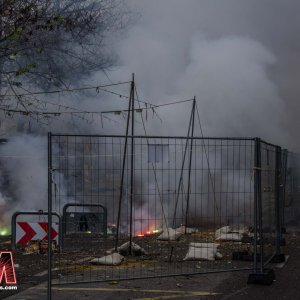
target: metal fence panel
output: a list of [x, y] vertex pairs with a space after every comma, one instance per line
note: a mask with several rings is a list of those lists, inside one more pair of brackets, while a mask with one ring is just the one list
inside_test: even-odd
[[[71, 203], [104, 205], [107, 209], [107, 236], [88, 231], [72, 234], [72, 238], [65, 237], [63, 251], [51, 257], [51, 265], [57, 269], [52, 276], [58, 278], [59, 283], [102, 280], [125, 279], [190, 274], [253, 268], [254, 255], [253, 238], [254, 218], [254, 158], [255, 146], [254, 139], [222, 138], [145, 137], [134, 137], [134, 151], [130, 151], [131, 145], [129, 141], [123, 167], [125, 136], [87, 136], [51, 135], [51, 195], [51, 209], [62, 214], [64, 205]], [[110, 254], [117, 249], [124, 257], [120, 266], [92, 265], [90, 261]], [[264, 226], [273, 231], [274, 216], [271, 212], [274, 201], [268, 189], [268, 201], [263, 198]], [[275, 183], [268, 177], [272, 172], [271, 168], [263, 177], [267, 187]], [[269, 161], [273, 163], [273, 154], [269, 149]], [[141, 247], [137, 252], [134, 243]], [[133, 173], [130, 171], [133, 157]], [[125, 247], [130, 242], [131, 250]], [[163, 241], [162, 233], [167, 236]], [[123, 169], [123, 186], [121, 187]], [[263, 150], [266, 156], [267, 148]]]
[[263, 261], [267, 262], [275, 255], [276, 251], [276, 239], [277, 235], [276, 220], [276, 187], [275, 183], [277, 174], [276, 171], [276, 158], [277, 150], [276, 146], [263, 142], [261, 142], [261, 186], [262, 190], [261, 201], [261, 227], [262, 225], [261, 232], [262, 236], [259, 238], [262, 249]]
[[286, 151], [285, 155], [286, 165], [285, 183], [284, 204], [284, 223], [283, 221], [285, 227], [295, 226], [299, 226], [300, 212], [300, 201], [298, 200], [300, 196], [300, 158], [299, 154], [291, 152]]

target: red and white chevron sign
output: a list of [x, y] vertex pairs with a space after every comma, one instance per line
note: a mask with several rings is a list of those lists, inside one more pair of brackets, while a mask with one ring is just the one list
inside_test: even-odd
[[[29, 241], [44, 240], [48, 240], [48, 223], [46, 222], [39, 222], [35, 223], [31, 222], [16, 222], [16, 244], [21, 245], [26, 245]], [[56, 240], [57, 243], [59, 243], [58, 239], [59, 225], [56, 223], [52, 223], [52, 227], [51, 236], [52, 240]]]

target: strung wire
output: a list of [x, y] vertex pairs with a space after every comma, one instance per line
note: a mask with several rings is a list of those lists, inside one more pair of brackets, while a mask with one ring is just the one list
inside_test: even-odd
[[[133, 110], [136, 112], [141, 112], [147, 110], [153, 110], [157, 108], [173, 105], [189, 102], [195, 100], [193, 99], [187, 99], [185, 100], [180, 100], [172, 102], [159, 104], [155, 105], [151, 104], [151, 107], [143, 107], [143, 108], [139, 106], [140, 107]], [[127, 110], [117, 110], [107, 111], [103, 111], [102, 114], [113, 113], [118, 114], [122, 112], [124, 112], [133, 111], [131, 110], [125, 109]], [[139, 101], [137, 102], [141, 103], [139, 102], [143, 103], [145, 102]]]
[[[47, 115], [52, 116], [50, 115], [59, 116], [65, 114], [73, 114], [71, 115], [80, 114], [104, 114], [111, 113], [118, 114], [125, 113], [131, 110], [126, 109], [126, 110], [104, 111], [86, 111], [58, 104], [58, 106], [63, 107], [69, 109], [74, 109], [71, 111], [38, 111], [36, 110], [32, 111], [16, 109], [13, 109], [5, 107], [0, 107], [0, 110], [7, 112], [15, 113], [19, 113], [25, 115], [42, 115], [46, 116]], [[157, 108], [183, 103], [190, 101], [193, 101], [193, 99], [189, 99], [187, 100], [183, 100], [167, 103], [155, 105], [155, 108]], [[147, 107], [143, 108], [139, 107], [138, 109], [134, 109], [134, 111], [138, 112], [142, 112], [143, 110], [147, 110], [151, 109], [154, 113], [154, 107]]]
[[70, 88], [65, 89], [48, 91], [33, 92], [29, 92], [20, 94], [14, 93], [16, 94], [0, 94], [0, 97], [21, 97], [26, 96], [41, 95], [52, 94], [70, 92], [80, 91], [89, 90], [95, 90], [97, 91], [103, 88], [108, 87], [126, 84], [130, 83], [130, 81], [128, 82], [129, 81], [125, 82], [122, 82], [109, 84], [105, 85], [101, 85], [89, 87], [83, 87], [68, 89]]
[[[112, 84], [102, 85], [90, 87], [84, 87], [69, 89], [54, 90], [52, 91], [30, 92], [28, 91], [27, 93], [17, 94], [16, 92], [13, 94], [0, 94], [1, 99], [2, 98], [8, 98], [15, 97], [18, 99], [20, 99], [25, 96], [45, 95], [50, 94], [62, 93], [71, 92], [75, 92], [87, 90], [94, 90], [98, 93], [101, 91], [117, 96], [121, 98], [129, 99], [130, 98], [126, 95], [119, 93], [106, 89], [104, 88], [108, 87], [117, 86], [119, 85], [131, 83], [131, 81], [127, 82], [113, 83]], [[144, 101], [135, 99], [136, 102], [140, 102], [148, 105], [152, 107], [152, 106], [155, 107], [155, 105], [154, 105], [149, 102]], [[14, 90], [12, 86], [10, 87]]]

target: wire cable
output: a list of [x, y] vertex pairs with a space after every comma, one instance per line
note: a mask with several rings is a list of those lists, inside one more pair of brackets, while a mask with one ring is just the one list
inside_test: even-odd
[[89, 87], [83, 87], [68, 89], [55, 90], [49, 91], [31, 92], [19, 94], [15, 93], [16, 94], [0, 94], [0, 97], [21, 97], [25, 96], [42, 95], [60, 93], [69, 92], [82, 91], [87, 90], [91, 90], [95, 89], [97, 91], [101, 89], [107, 87], [120, 85], [125, 84], [127, 84], [131, 82], [129, 81], [126, 82], [114, 83], [105, 85], [101, 85]]
[[213, 192], [214, 203], [216, 210], [216, 211], [219, 217], [220, 217], [220, 214], [216, 200], [215, 185], [214, 187], [213, 177], [211, 171], [210, 164], [208, 156], [207, 149], [204, 139], [203, 131], [200, 119], [200, 116], [197, 103], [196, 101], [196, 109], [198, 121], [200, 129], [200, 133], [202, 138], [202, 141], [204, 149], [206, 159], [207, 163], [209, 176]]
[[[163, 205], [162, 197], [159, 186], [156, 172], [153, 161], [152, 163], [151, 161], [151, 165], [153, 170], [155, 182], [155, 184], [157, 187], [160, 202], [163, 216], [164, 221], [166, 225], [166, 228], [169, 236], [169, 231], [167, 225], [167, 220]], [[142, 122], [144, 133], [145, 131], [146, 142], [147, 140], [147, 145], [149, 148], [149, 140], [147, 134], [146, 128], [144, 120], [142, 113], [141, 116]], [[136, 86], [134, 86], [135, 92], [137, 99], [139, 98], [138, 95], [137, 91]], [[140, 109], [140, 102], [138, 102], [139, 107]]]

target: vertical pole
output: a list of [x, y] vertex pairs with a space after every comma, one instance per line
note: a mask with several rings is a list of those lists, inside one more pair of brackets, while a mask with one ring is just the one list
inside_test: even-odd
[[131, 112], [132, 85], [131, 84], [129, 102], [128, 109], [128, 113], [126, 129], [126, 134], [124, 147], [123, 156], [122, 168], [121, 179], [120, 190], [118, 208], [118, 212], [117, 221], [116, 232], [115, 251], [117, 251], [119, 236], [120, 223], [121, 215], [121, 208], [123, 193], [124, 178], [126, 159], [127, 151], [128, 139], [129, 127]]
[[52, 238], [51, 234], [52, 224], [52, 136], [50, 131], [48, 134], [48, 288], [47, 292], [48, 300], [52, 300], [52, 289], [51, 291], [52, 283]]
[[[173, 225], [174, 229], [176, 225], [176, 219], [177, 209], [179, 198], [179, 191], [183, 181], [183, 172], [186, 156], [188, 145], [188, 141], [189, 139], [187, 138], [184, 151], [183, 161], [182, 163], [180, 176], [179, 181], [176, 198], [174, 210], [173, 219]], [[191, 116], [189, 122], [188, 132], [187, 137], [191, 136], [190, 135], [191, 128], [192, 124], [192, 113], [194, 112], [191, 112]], [[176, 189], [175, 192], [176, 194]]]
[[192, 112], [191, 118], [192, 116], [192, 123], [191, 142], [190, 146], [189, 165], [189, 169], [188, 182], [187, 201], [186, 207], [185, 226], [185, 234], [186, 234], [188, 223], [189, 204], [190, 198], [191, 186], [190, 181], [191, 183], [191, 173], [192, 155], [193, 146], [194, 130], [195, 112], [195, 108], [196, 100], [194, 96]]
[[288, 152], [285, 148], [282, 152], [282, 168], [281, 173], [282, 171], [281, 182], [281, 200], [280, 204], [281, 226], [281, 230], [284, 230], [285, 226], [285, 222], [284, 213], [285, 207], [284, 202], [285, 204], [286, 190], [287, 173], [288, 167], [287, 163], [288, 161]]
[[[0, 62], [0, 94], [2, 94], [2, 72], [4, 71], [3, 68], [3, 63], [4, 59], [1, 59]], [[0, 16], [0, 38], [2, 41], [2, 36], [4, 37], [5, 35], [5, 31], [4, 33], [3, 26], [5, 24], [1, 24], [3, 23], [3, 18], [4, 17]], [[2, 12], [4, 8], [3, 5], [3, 0], [0, 0], [0, 6]], [[3, 93], [4, 95], [4, 92]]]
[[[5, 72], [4, 67], [4, 63], [5, 59], [4, 58], [0, 58], [0, 94], [5, 94], [4, 88], [2, 92], [2, 86], [4, 87], [5, 85], [5, 81], [4, 76], [1, 75]], [[4, 38], [7, 33], [4, 31], [3, 16], [1, 12], [0, 21], [0, 39]], [[4, 1], [2, 0], [0, 0], [0, 11], [2, 11], [4, 10], [3, 3], [4, 5]]]
[[262, 173], [261, 164], [261, 141], [259, 138], [258, 147], [258, 166], [257, 170], [258, 174], [258, 218], [259, 234], [260, 246], [259, 251], [260, 249], [260, 272], [263, 273], [263, 268], [264, 262], [263, 258], [264, 252], [263, 250], [264, 246], [263, 224], [263, 222], [262, 217], [263, 219], [262, 212], [262, 197], [261, 178], [261, 171]]
[[[254, 178], [254, 272], [257, 273], [259, 268], [258, 267], [258, 246], [260, 244], [260, 249], [262, 249], [262, 242], [261, 217], [261, 209], [260, 211], [261, 203], [261, 149], [260, 140], [259, 138], [255, 138], [255, 155]], [[262, 263], [262, 257], [261, 255], [260, 260]], [[261, 242], [258, 244], [258, 238]]]
[[281, 151], [281, 147], [277, 146], [276, 149], [276, 161], [275, 182], [275, 215], [276, 225], [275, 223], [276, 229], [276, 255], [279, 255], [281, 251], [280, 247], [281, 243], [281, 204], [280, 206], [281, 198], [281, 157], [282, 153]]
[[132, 253], [132, 247], [133, 227], [133, 215], [134, 189], [134, 146], [134, 97], [135, 87], [134, 78], [134, 74], [132, 74], [131, 91], [131, 108], [132, 112], [131, 125], [131, 178], [130, 183], [131, 181], [130, 190], [130, 238], [129, 251], [131, 255]]

